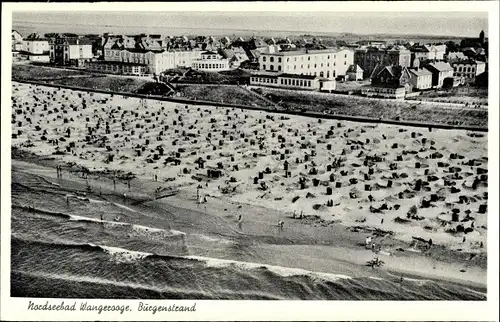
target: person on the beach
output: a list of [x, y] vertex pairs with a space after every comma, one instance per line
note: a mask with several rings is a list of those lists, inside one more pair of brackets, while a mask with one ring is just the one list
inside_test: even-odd
[[242, 216], [243, 215], [239, 214], [238, 221], [241, 222], [242, 218]]
[[67, 193], [66, 198], [66, 204], [69, 205], [69, 196]]
[[429, 248], [431, 248], [433, 244], [433, 242], [431, 238], [430, 238], [428, 242], [429, 246]]
[[381, 220], [381, 224], [383, 224], [384, 223], [384, 219], [382, 218]]
[[101, 222], [105, 221], [103, 219], [103, 215], [101, 213], [100, 218]]

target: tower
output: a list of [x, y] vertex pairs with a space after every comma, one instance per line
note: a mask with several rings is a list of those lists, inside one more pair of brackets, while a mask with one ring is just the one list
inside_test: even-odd
[[484, 44], [485, 34], [484, 35], [484, 30], [482, 30], [479, 35], [479, 41], [481, 44], [482, 45]]

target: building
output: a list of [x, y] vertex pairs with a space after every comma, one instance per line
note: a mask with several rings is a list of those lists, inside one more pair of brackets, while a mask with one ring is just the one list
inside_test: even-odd
[[143, 76], [148, 74], [148, 65], [139, 63], [132, 63], [117, 61], [89, 61], [87, 68], [88, 70], [94, 72], [98, 72], [114, 74], [118, 74], [139, 76]]
[[467, 57], [462, 53], [464, 52], [449, 52], [447, 56], [447, 60], [450, 61], [456, 60], [467, 59]]
[[412, 91], [411, 74], [408, 68], [400, 66], [393, 65], [385, 66], [381, 65], [377, 65], [373, 71], [370, 77], [372, 86], [380, 87], [395, 88], [404, 88], [407, 93]]
[[328, 90], [335, 90], [335, 81], [326, 79], [324, 77], [309, 75], [301, 75], [282, 73], [261, 73], [259, 74], [255, 74], [250, 77], [250, 85], [259, 86], [264, 86], [284, 88], [292, 89], [307, 90], [320, 90], [323, 88], [323, 84], [327, 83]]
[[394, 86], [390, 86], [386, 85], [382, 86], [374, 85], [376, 86], [363, 86], [361, 89], [361, 94], [368, 97], [377, 97], [382, 98], [393, 99], [404, 100], [406, 93], [405, 87], [400, 87], [396, 85]]
[[287, 51], [271, 53], [261, 53], [259, 57], [259, 70], [269, 72], [279, 72], [298, 75], [320, 76], [329, 79], [335, 79], [336, 77], [346, 75], [347, 70], [353, 63], [353, 52], [346, 49], [339, 50], [328, 49], [326, 50]]
[[[187, 51], [174, 49], [167, 51], [162, 49], [160, 50], [133, 48], [113, 48], [104, 48], [104, 61], [120, 62], [127, 63], [132, 63], [136, 64], [139, 71], [141, 66], [146, 65], [146, 74], [159, 74], [169, 69], [184, 67], [191, 67], [193, 61], [201, 57], [201, 51], [197, 50], [193, 50]], [[106, 69], [110, 67], [102, 67]]]
[[434, 63], [428, 64], [428, 65], [424, 67], [432, 73], [432, 84], [433, 88], [441, 88], [443, 85], [444, 80], [447, 78], [453, 78], [454, 71], [452, 67], [451, 67], [449, 63], [441, 62], [436, 62]]
[[412, 85], [413, 89], [424, 90], [432, 88], [432, 73], [426, 69], [422, 68], [423, 69], [411, 69], [409, 70], [411, 75], [410, 81]]
[[351, 64], [347, 70], [347, 75], [346, 80], [351, 81], [363, 80], [363, 70], [358, 65], [354, 65], [354, 63], [352, 66]]
[[23, 38], [21, 34], [17, 31], [16, 30], [12, 30], [11, 36], [12, 40], [12, 51], [14, 52], [18, 52], [23, 50]]
[[450, 63], [453, 69], [453, 76], [459, 78], [463, 78], [466, 83], [475, 83], [476, 79], [476, 76], [480, 75], [486, 71], [486, 64], [483, 62], [470, 59], [464, 59], [460, 60], [455, 60]]
[[92, 42], [86, 38], [70, 37], [57, 37], [50, 41], [50, 62], [59, 65], [66, 65], [83, 66], [93, 59]]
[[427, 59], [434, 60], [444, 60], [444, 57], [446, 53], [446, 45], [442, 44], [444, 45], [425, 45], [425, 46], [428, 50], [429, 54], [429, 58]]
[[362, 68], [364, 72], [364, 76], [370, 76], [375, 68], [378, 64], [387, 65], [393, 65], [405, 67], [411, 67], [411, 52], [403, 46], [396, 46], [390, 49], [381, 49], [373, 47], [361, 48], [356, 50], [354, 54], [354, 64], [358, 65]]
[[[415, 45], [410, 48], [411, 56], [411, 60], [412, 62], [417, 61], [423, 61], [430, 60], [430, 52], [428, 47], [427, 46], [419, 45]], [[413, 66], [411, 67], [415, 67], [417, 66]]]
[[49, 61], [49, 39], [40, 37], [38, 34], [34, 33], [23, 39], [22, 46], [22, 51], [27, 57], [30, 61], [48, 63]]
[[210, 71], [212, 72], [225, 71], [230, 69], [229, 59], [224, 58], [220, 55], [214, 52], [208, 51], [201, 53], [200, 59], [193, 60], [192, 64], [192, 68], [196, 70]]

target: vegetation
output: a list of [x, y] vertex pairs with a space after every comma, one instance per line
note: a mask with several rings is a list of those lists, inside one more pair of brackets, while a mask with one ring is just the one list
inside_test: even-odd
[[55, 84], [72, 86], [81, 87], [92, 89], [106, 90], [110, 91], [123, 92], [134, 93], [146, 83], [148, 82], [148, 80], [132, 78], [121, 77], [113, 76], [101, 76], [99, 77], [75, 78], [67, 78], [49, 81], [50, 84]]
[[16, 64], [12, 66], [12, 80], [28, 80], [35, 81], [55, 79], [57, 78], [72, 77], [80, 75], [86, 75], [90, 76], [93, 75], [84, 71], [76, 70], [68, 70], [64, 69], [50, 68], [34, 65], [24, 65]]
[[269, 106], [268, 102], [258, 96], [253, 94], [246, 90], [236, 86], [212, 85], [209, 86], [205, 85], [188, 85], [180, 84], [176, 86], [181, 95], [181, 97], [191, 99], [204, 100], [234, 104], [252, 106]]

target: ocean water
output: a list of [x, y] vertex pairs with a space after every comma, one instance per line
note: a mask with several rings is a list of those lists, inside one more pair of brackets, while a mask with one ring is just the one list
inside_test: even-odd
[[[83, 195], [71, 187], [13, 168], [12, 179], [11, 293], [12, 297], [162, 299], [267, 299], [338, 300], [486, 300], [485, 291], [449, 282], [406, 278], [404, 284], [399, 284], [396, 277], [349, 276], [259, 263], [259, 255], [253, 250], [261, 241], [242, 235], [221, 220], [202, 218], [194, 212], [177, 213], [145, 205], [124, 204], [120, 199], [109, 195]], [[214, 254], [225, 254], [226, 258], [217, 258]], [[69, 193], [69, 206], [65, 201]]]

